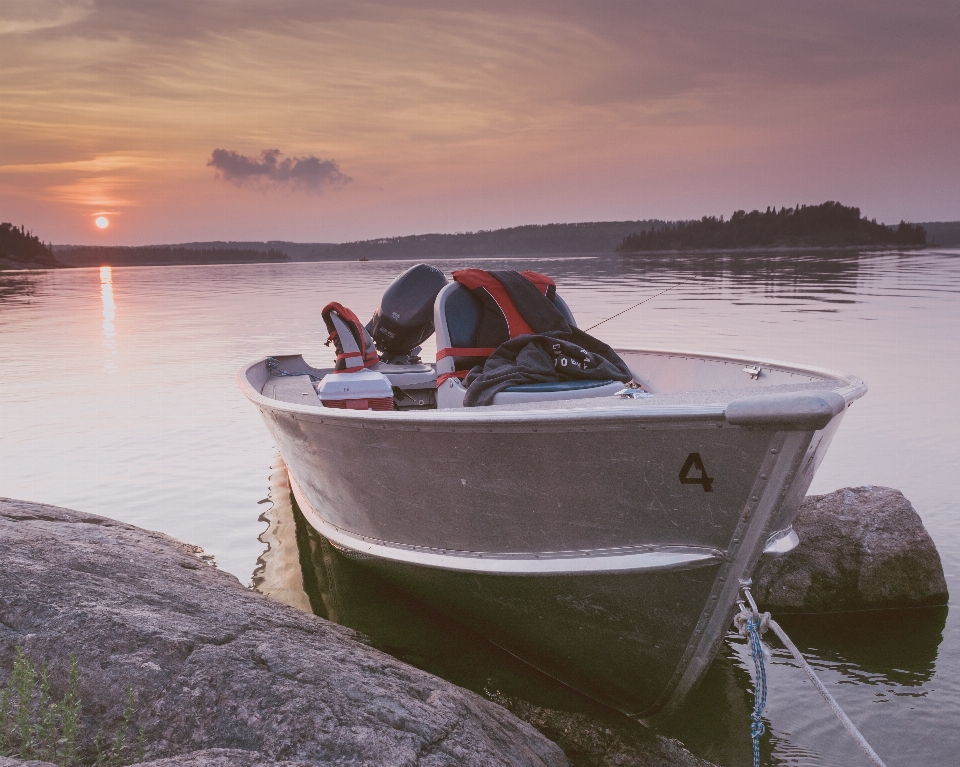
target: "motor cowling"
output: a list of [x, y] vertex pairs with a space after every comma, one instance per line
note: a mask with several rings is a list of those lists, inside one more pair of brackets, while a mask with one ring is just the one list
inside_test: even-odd
[[417, 264], [398, 276], [383, 294], [380, 304], [366, 327], [386, 362], [397, 358], [415, 356], [420, 344], [434, 333], [434, 304], [436, 297], [447, 281], [442, 271], [426, 264]]

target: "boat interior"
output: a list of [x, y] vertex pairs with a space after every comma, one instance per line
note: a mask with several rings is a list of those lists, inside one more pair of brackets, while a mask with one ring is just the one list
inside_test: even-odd
[[[626, 406], [725, 404], [734, 400], [755, 395], [808, 391], [836, 390], [847, 386], [849, 382], [828, 375], [760, 362], [703, 356], [659, 350], [617, 350], [635, 373], [637, 382], [643, 388], [631, 389], [618, 382], [615, 393], [583, 393], [578, 396], [529, 397], [520, 402], [494, 404], [483, 410], [515, 410]], [[299, 355], [270, 358], [248, 369], [247, 380], [264, 397], [285, 403], [323, 407], [315, 387], [326, 375], [334, 373], [333, 368], [314, 368]], [[372, 369], [382, 372], [393, 385], [396, 411], [437, 410], [436, 368], [433, 364], [390, 365], [382, 363]], [[760, 377], [752, 377], [748, 368], [760, 368]], [[551, 391], [544, 394], [565, 394], [561, 391]]]
[[[617, 350], [635, 377], [628, 385], [618, 381], [574, 380], [512, 386], [496, 395], [493, 405], [483, 410], [543, 410], [580, 408], [721, 404], [758, 394], [837, 389], [856, 383], [850, 378], [834, 372], [743, 358], [654, 350]], [[449, 282], [435, 298], [433, 323], [437, 338], [438, 357], [434, 363], [424, 362], [415, 356], [401, 362], [380, 362], [368, 369], [384, 374], [392, 386], [395, 412], [462, 408], [466, 390], [461, 377], [475, 365], [482, 365], [489, 350], [476, 348], [482, 306], [472, 292], [456, 282]], [[280, 402], [317, 407], [324, 407], [317, 393], [317, 384], [335, 369], [312, 367], [299, 355], [268, 358], [247, 370], [247, 382], [263, 396]], [[572, 311], [559, 295], [553, 296], [554, 305], [572, 326], [577, 326]], [[446, 354], [455, 349], [461, 355]]]

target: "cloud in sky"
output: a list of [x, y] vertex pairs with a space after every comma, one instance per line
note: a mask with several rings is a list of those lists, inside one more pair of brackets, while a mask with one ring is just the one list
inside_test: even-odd
[[353, 180], [342, 172], [334, 160], [323, 160], [313, 155], [280, 159], [282, 153], [277, 149], [263, 150], [257, 158], [243, 155], [235, 151], [218, 148], [214, 150], [206, 166], [215, 168], [222, 179], [240, 186], [251, 184], [289, 185], [293, 189], [302, 188], [320, 193], [324, 186], [341, 187]]

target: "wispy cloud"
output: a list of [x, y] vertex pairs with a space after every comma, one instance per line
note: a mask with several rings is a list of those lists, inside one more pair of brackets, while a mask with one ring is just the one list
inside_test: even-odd
[[313, 155], [280, 159], [283, 153], [277, 149], [263, 150], [258, 157], [245, 156], [235, 151], [218, 148], [214, 150], [207, 164], [219, 171], [219, 177], [238, 186], [249, 184], [261, 186], [265, 184], [288, 185], [292, 188], [301, 188], [320, 193], [324, 186], [340, 187], [353, 180], [343, 173], [333, 159], [323, 160]]
[[129, 178], [122, 176], [103, 175], [93, 178], [81, 178], [62, 184], [51, 186], [45, 190], [48, 197], [78, 208], [93, 209], [101, 212], [107, 209], [116, 209], [135, 207], [139, 203], [134, 186]]
[[145, 152], [116, 152], [99, 154], [89, 159], [54, 162], [22, 163], [0, 163], [0, 174], [9, 173], [29, 173], [36, 174], [65, 172], [88, 173], [97, 173], [132, 170], [136, 171], [157, 170], [164, 166], [164, 158]]
[[77, 0], [73, 2], [62, 0], [4, 0], [3, 16], [0, 20], [0, 35], [31, 33], [38, 31], [70, 26], [82, 20], [94, 12], [94, 0]]

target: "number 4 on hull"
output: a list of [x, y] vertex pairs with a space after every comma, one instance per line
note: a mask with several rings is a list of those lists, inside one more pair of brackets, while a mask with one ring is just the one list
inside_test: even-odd
[[[705, 492], [712, 492], [712, 484], [714, 479], [708, 476], [703, 462], [699, 453], [694, 452], [689, 454], [679, 473], [679, 480], [681, 484], [700, 484]], [[700, 477], [693, 477], [689, 476], [691, 469], [695, 469], [700, 472]]]

